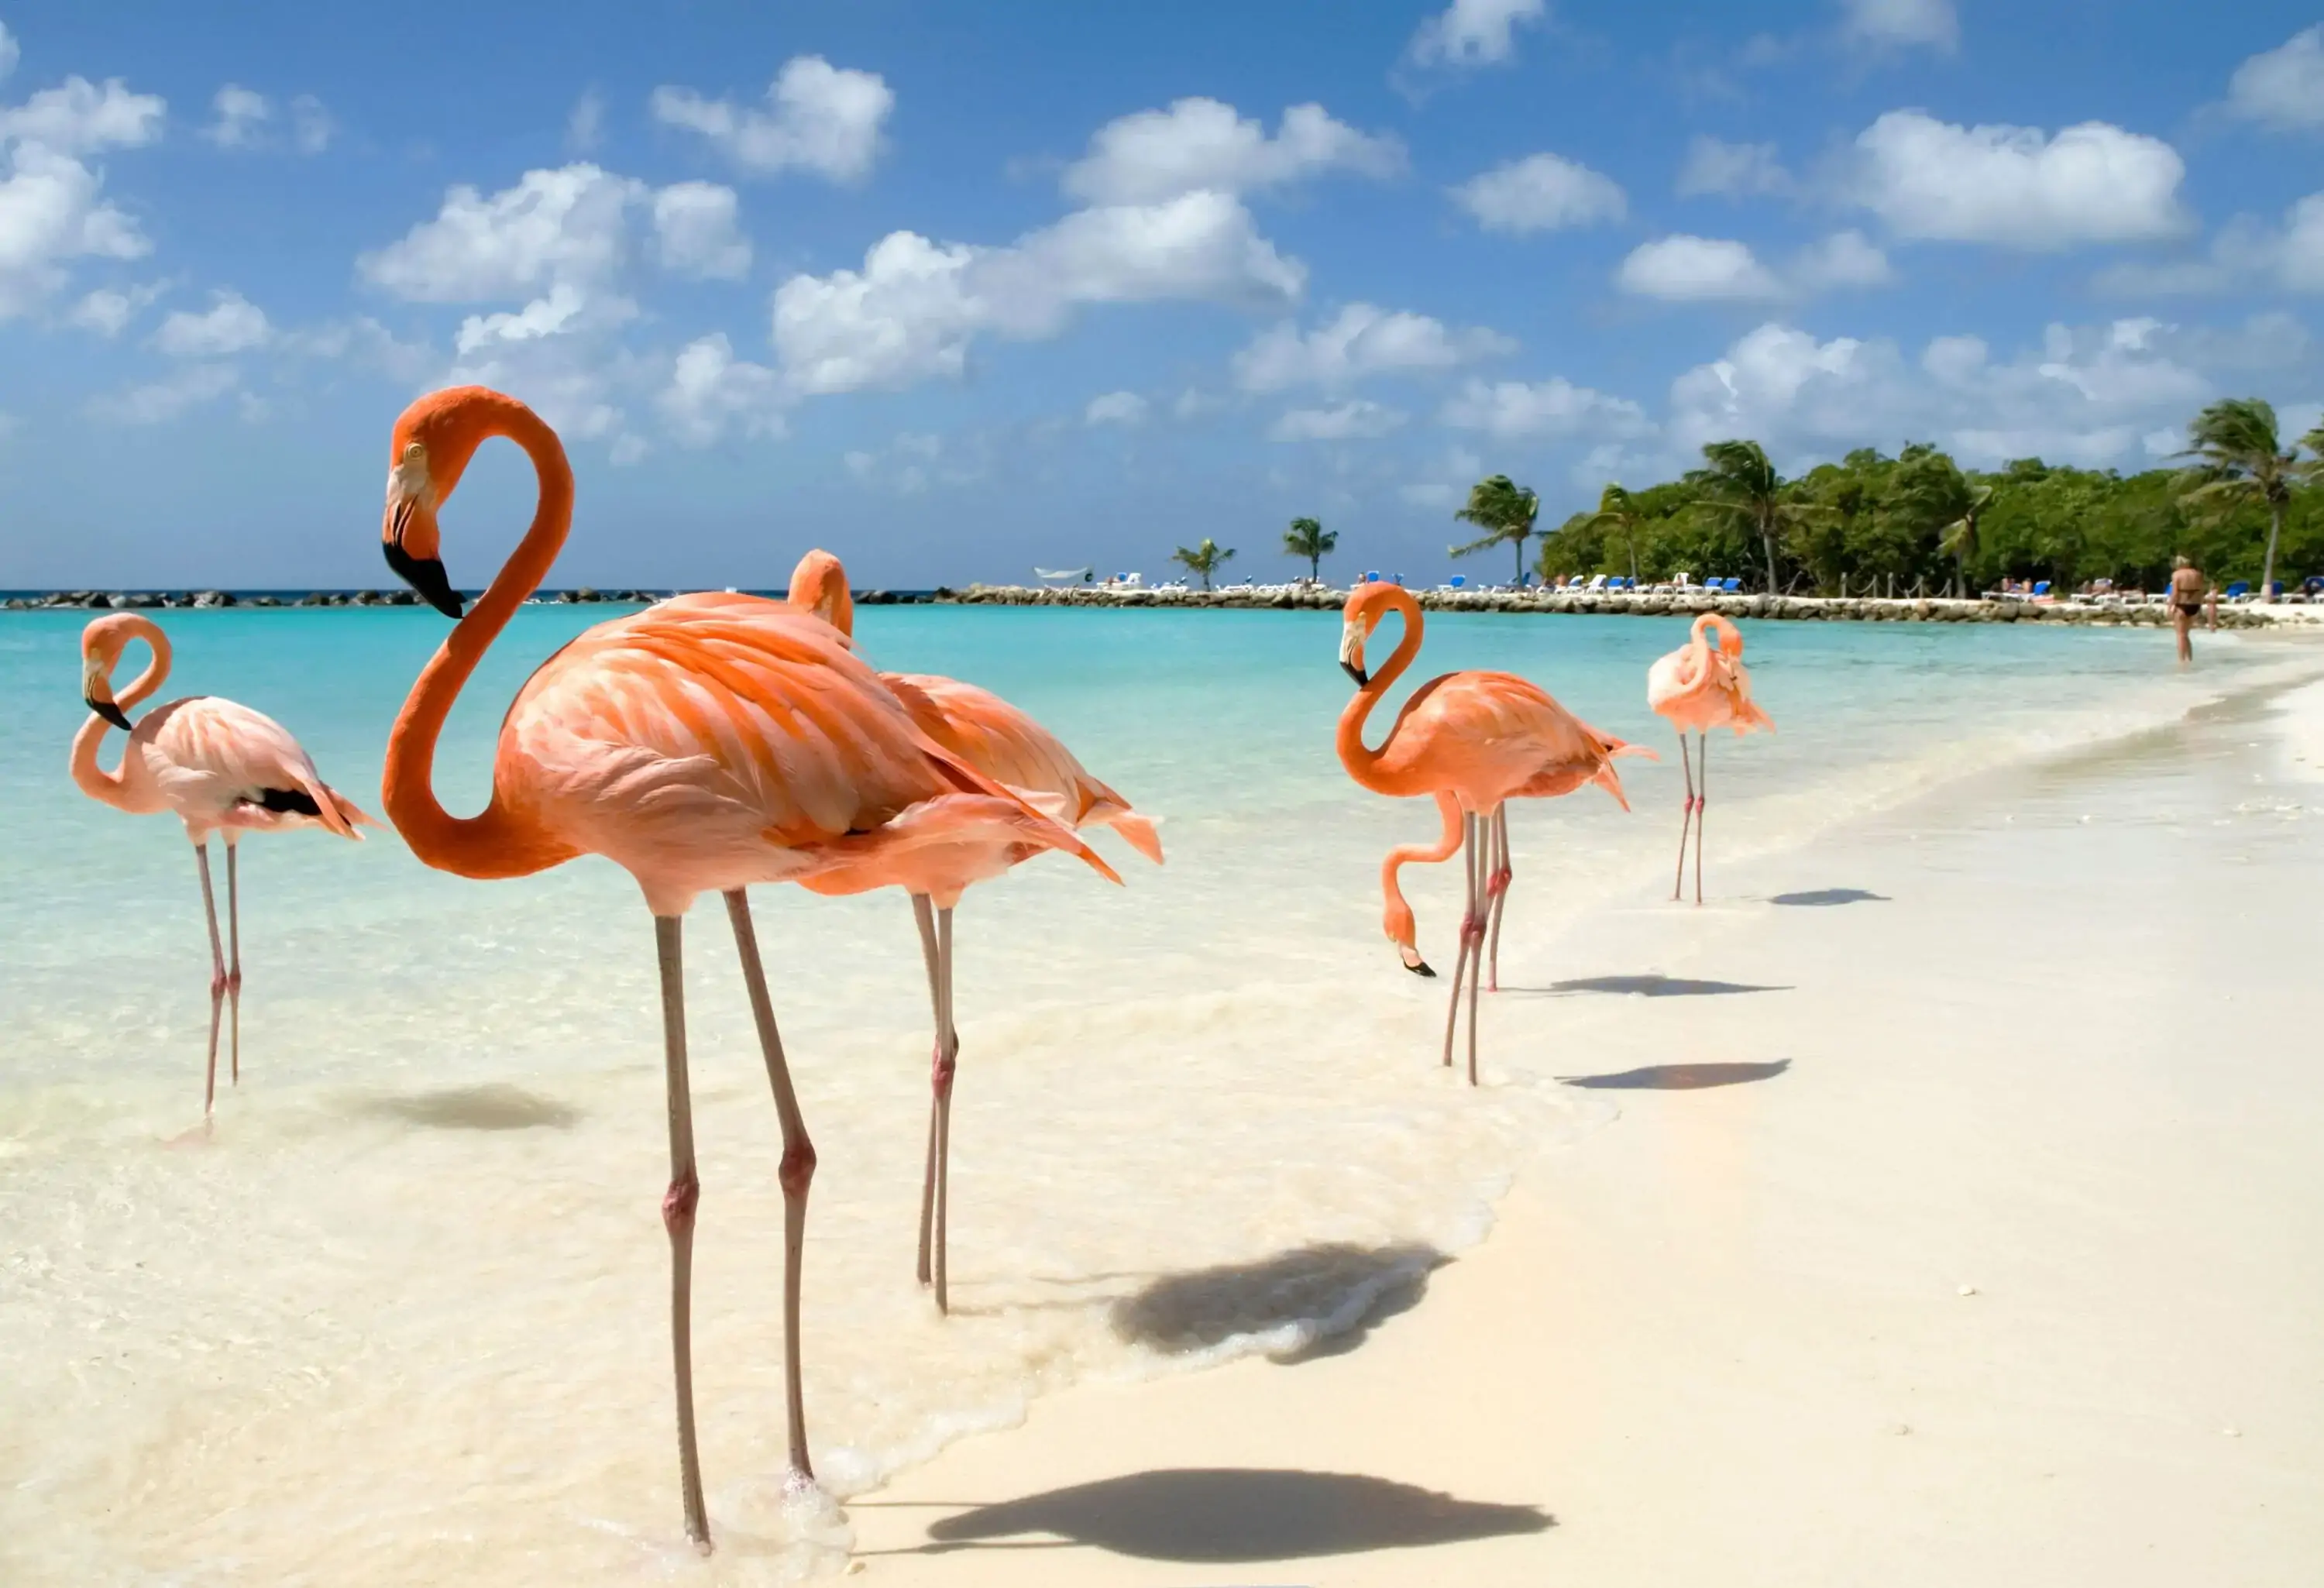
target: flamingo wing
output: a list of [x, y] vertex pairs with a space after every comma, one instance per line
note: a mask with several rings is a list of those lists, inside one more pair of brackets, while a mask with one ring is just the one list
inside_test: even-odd
[[167, 801], [194, 825], [273, 827], [319, 825], [342, 836], [359, 839], [356, 826], [379, 824], [322, 781], [309, 755], [286, 728], [260, 712], [219, 697], [192, 697], [159, 707], [140, 723], [134, 739], [147, 768]]

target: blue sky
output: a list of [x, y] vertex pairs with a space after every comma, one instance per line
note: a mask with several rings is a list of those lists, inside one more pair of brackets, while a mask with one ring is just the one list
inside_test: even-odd
[[[1436, 577], [1466, 484], [1499, 470], [1537, 486], [1552, 523], [1612, 481], [1666, 478], [1707, 439], [1757, 436], [1792, 470], [1856, 447], [1932, 439], [1978, 465], [2016, 457], [2147, 467], [2206, 400], [2264, 394], [2304, 429], [2324, 394], [2311, 323], [2324, 283], [2324, 32], [2314, 12], [2261, 0], [2209, 10], [2093, 0], [1822, 0], [1743, 6], [1533, 0], [1176, 0], [1166, 6], [1010, 3], [412, 5], [367, 17], [334, 5], [0, 5], [0, 586], [380, 584], [375, 530], [389, 424], [414, 393], [478, 379], [532, 402], [567, 437], [581, 502], [559, 581], [772, 585], [808, 543], [838, 550], [862, 585], [1023, 577], [1033, 563], [1163, 572], [1169, 548], [1209, 534], [1242, 551], [1233, 573], [1282, 577], [1281, 525], [1304, 512], [1342, 531], [1344, 563]], [[455, 579], [479, 586], [524, 522], [531, 483], [515, 455], [482, 459], [446, 520]]]

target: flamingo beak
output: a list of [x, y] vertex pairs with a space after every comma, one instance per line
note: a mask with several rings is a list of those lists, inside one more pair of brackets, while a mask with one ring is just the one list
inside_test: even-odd
[[133, 724], [114, 699], [106, 667], [93, 656], [84, 665], [84, 702], [89, 710], [107, 722], [125, 731], [131, 731]]
[[440, 559], [413, 557], [398, 542], [391, 539], [383, 546], [385, 559], [392, 570], [423, 599], [445, 616], [456, 620], [464, 615], [463, 599], [451, 586]]
[[85, 697], [85, 703], [91, 711], [109, 723], [125, 731], [133, 729], [132, 722], [115, 703], [110, 700], [101, 700], [91, 696]]
[[1339, 652], [1339, 663], [1359, 688], [1368, 685], [1369, 676], [1363, 663], [1364, 630], [1360, 623], [1350, 622], [1343, 624], [1343, 632]]

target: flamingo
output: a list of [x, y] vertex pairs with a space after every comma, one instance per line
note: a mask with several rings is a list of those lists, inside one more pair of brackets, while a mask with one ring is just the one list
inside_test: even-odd
[[[672, 1249], [672, 1338], [683, 1510], [687, 1534], [706, 1554], [711, 1546], [696, 1437], [690, 1365], [690, 1265], [699, 1184], [694, 1151], [682, 990], [682, 918], [701, 891], [724, 895], [777, 1109], [784, 1145], [778, 1176], [785, 1198], [785, 1363], [790, 1482], [813, 1484], [801, 1391], [800, 1288], [806, 1205], [816, 1159], [781, 1047], [745, 889], [973, 837], [1073, 852], [1110, 879], [1112, 870], [1074, 835], [927, 739], [895, 697], [827, 628], [778, 600], [735, 595], [684, 596], [588, 629], [546, 660], [521, 689], [502, 722], [488, 803], [472, 818], [447, 815], [431, 790], [433, 753], [448, 711], [487, 648], [549, 571], [571, 527], [574, 477], [556, 433], [520, 401], [475, 386], [422, 396], [393, 428], [382, 538], [390, 568], [457, 624], [418, 678], [390, 734], [382, 790], [389, 817], [423, 863], [475, 879], [525, 876], [587, 853], [604, 855], [632, 873], [654, 919], [660, 981], [671, 1176], [660, 1209]], [[478, 447], [495, 435], [512, 439], [530, 456], [540, 483], [536, 514], [520, 544], [466, 615], [440, 560], [438, 515]]]
[[[931, 1107], [920, 1219], [918, 1279], [932, 1288], [940, 1312], [947, 1312], [946, 1246], [950, 1102], [960, 1044], [953, 1022], [952, 913], [967, 885], [1001, 873], [1036, 852], [1027, 845], [968, 837], [959, 842], [920, 849], [890, 863], [870, 861], [809, 879], [805, 885], [820, 893], [850, 893], [886, 885], [903, 886], [910, 895], [921, 941], [936, 1024]], [[1074, 827], [1109, 825], [1157, 865], [1164, 857], [1154, 822], [1088, 772], [1066, 746], [1023, 711], [981, 688], [940, 676], [881, 673], [880, 679], [894, 692], [924, 734], [970, 765]], [[798, 563], [788, 592], [791, 605], [813, 613], [853, 643], [853, 603], [843, 563], [827, 550], [813, 549]]]
[[[1450, 791], [1439, 790], [1434, 797], [1443, 821], [1439, 839], [1434, 844], [1411, 844], [1394, 847], [1383, 860], [1380, 875], [1384, 899], [1383, 929], [1397, 947], [1405, 968], [1426, 978], [1436, 975], [1416, 947], [1416, 926], [1412, 909], [1400, 891], [1399, 870], [1406, 863], [1441, 863], [1459, 850], [1464, 838], [1463, 814], [1459, 801]], [[1497, 930], [1493, 931], [1490, 960], [1497, 989]]]
[[[1402, 586], [1378, 582], [1358, 586], [1345, 605], [1339, 660], [1359, 687], [1339, 720], [1337, 747], [1342, 762], [1358, 784], [1390, 797], [1451, 796], [1461, 810], [1468, 892], [1445, 1032], [1443, 1063], [1451, 1066], [1464, 972], [1470, 979], [1468, 1079], [1476, 1085], [1476, 1003], [1483, 979], [1487, 919], [1479, 910], [1479, 892], [1485, 893], [1495, 928], [1512, 877], [1505, 808], [1507, 799], [1562, 797], [1590, 782], [1602, 786], [1628, 808], [1613, 761], [1621, 755], [1654, 753], [1601, 733], [1578, 719], [1537, 686], [1509, 673], [1468, 670], [1442, 675], [1420, 686], [1403, 706], [1386, 742], [1377, 752], [1364, 745], [1364, 727], [1372, 706], [1406, 669], [1421, 647], [1425, 625], [1418, 605]], [[1388, 664], [1375, 676], [1366, 671], [1363, 649], [1371, 632], [1391, 610], [1403, 616], [1403, 634]]]
[[[242, 831], [319, 826], [342, 837], [360, 841], [357, 826], [379, 825], [321, 780], [310, 757], [284, 727], [255, 710], [216, 697], [191, 696], [159, 706], [134, 724], [126, 714], [158, 691], [171, 672], [171, 647], [160, 625], [136, 614], [118, 614], [89, 622], [81, 636], [84, 698], [92, 714], [72, 741], [69, 769], [76, 785], [92, 799], [137, 815], [173, 810], [180, 818], [196, 854], [213, 958], [204, 1114], [212, 1113], [222, 1002], [229, 1013], [231, 1079], [238, 1085], [240, 965], [239, 960], [237, 843]], [[229, 909], [226, 944], [221, 947], [209, 863], [208, 839], [214, 830], [224, 834]], [[149, 647], [150, 664], [117, 697], [110, 677], [126, 646], [140, 639]], [[105, 772], [97, 757], [109, 725], [124, 729], [131, 735], [117, 771]]]
[[[1673, 723], [1678, 734], [1686, 781], [1686, 794], [1674, 901], [1683, 895], [1688, 833], [1691, 826], [1695, 841], [1696, 904], [1702, 904], [1702, 853], [1703, 813], [1707, 801], [1707, 733], [1712, 727], [1729, 726], [1738, 736], [1756, 728], [1774, 732], [1773, 721], [1751, 700], [1748, 672], [1742, 664], [1743, 641], [1738, 628], [1721, 614], [1703, 612], [1693, 620], [1688, 642], [1651, 663], [1646, 679], [1649, 707]], [[1699, 790], [1695, 768], [1688, 760], [1686, 733], [1696, 731], [1702, 778]]]

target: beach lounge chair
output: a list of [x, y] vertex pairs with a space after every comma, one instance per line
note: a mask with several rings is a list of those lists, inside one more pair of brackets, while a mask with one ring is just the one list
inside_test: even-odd
[[2230, 601], [2241, 600], [2248, 596], [2250, 590], [2248, 582], [2237, 581], [2229, 585], [2223, 593], [2224, 598]]
[[2052, 588], [2052, 580], [2043, 580], [2035, 583], [2031, 593], [2032, 598], [2038, 601], [2049, 598]]

